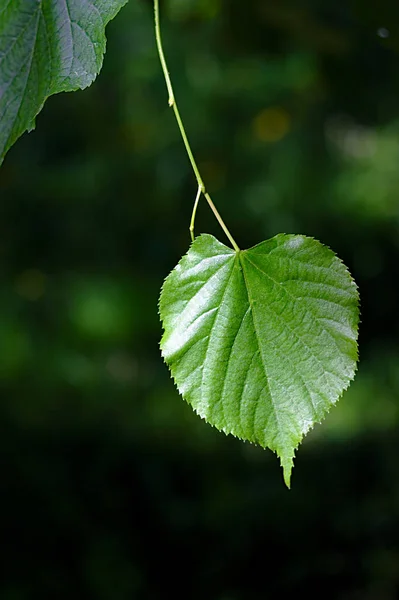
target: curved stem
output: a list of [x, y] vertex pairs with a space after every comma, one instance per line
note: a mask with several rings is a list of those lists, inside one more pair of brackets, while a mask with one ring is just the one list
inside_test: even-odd
[[197, 208], [201, 194], [201, 187], [199, 186], [193, 209], [191, 220], [189, 228], [192, 242], [194, 241], [194, 227], [195, 219]]
[[229, 231], [207, 192], [192, 152], [176, 102], [172, 85], [168, 69], [163, 50], [160, 27], [159, 10], [159, 0], [154, 0], [155, 28], [155, 34], [158, 52], [169, 95], [169, 106], [173, 108], [176, 120], [181, 133], [186, 150], [194, 172], [199, 188], [194, 206], [192, 218], [190, 225], [190, 229], [192, 240], [194, 236], [194, 224], [196, 212], [201, 193], [203, 193], [209, 205], [215, 216], [236, 252], [241, 251]]

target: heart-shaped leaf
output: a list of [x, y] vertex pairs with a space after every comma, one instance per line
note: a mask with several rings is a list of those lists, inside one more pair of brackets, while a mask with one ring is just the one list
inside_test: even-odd
[[331, 250], [310, 237], [281, 234], [248, 250], [235, 252], [208, 234], [196, 238], [188, 252], [166, 279], [160, 296], [160, 314], [164, 329], [161, 345], [162, 353], [180, 392], [200, 416], [222, 431], [271, 449], [280, 456], [285, 482], [289, 486], [295, 451], [303, 436], [315, 423], [320, 422], [354, 377], [357, 358], [357, 330], [359, 317], [357, 288], [346, 267]]

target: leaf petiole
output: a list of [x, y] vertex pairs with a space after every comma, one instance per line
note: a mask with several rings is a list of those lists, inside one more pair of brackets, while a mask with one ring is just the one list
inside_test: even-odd
[[199, 200], [202, 192], [210, 207], [219, 223], [236, 252], [241, 251], [229, 231], [206, 190], [205, 186], [193, 155], [177, 105], [172, 84], [163, 50], [160, 27], [159, 8], [159, 0], [154, 0], [155, 34], [158, 52], [169, 96], [168, 102], [170, 107], [173, 109], [178, 126], [191, 164], [198, 184], [198, 191], [194, 206], [190, 227], [191, 238], [194, 239], [194, 223]]

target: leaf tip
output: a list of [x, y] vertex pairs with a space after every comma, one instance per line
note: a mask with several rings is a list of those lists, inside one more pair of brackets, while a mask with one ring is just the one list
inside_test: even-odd
[[284, 482], [286, 486], [288, 489], [289, 491], [291, 488], [291, 470], [289, 473], [285, 471], [284, 472]]
[[293, 466], [293, 459], [292, 457], [282, 458], [281, 461], [281, 466], [283, 470], [283, 474], [284, 482], [288, 489], [291, 489], [291, 478]]

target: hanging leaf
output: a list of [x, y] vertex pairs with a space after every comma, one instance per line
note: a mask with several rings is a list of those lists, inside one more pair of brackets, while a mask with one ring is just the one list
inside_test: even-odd
[[289, 488], [295, 450], [306, 432], [316, 423], [320, 422], [354, 377], [357, 359], [358, 295], [356, 286], [345, 266], [332, 251], [315, 240], [304, 236], [281, 234], [250, 249], [236, 253], [208, 234], [196, 238], [188, 252], [166, 279], [160, 296], [160, 314], [164, 329], [161, 345], [162, 353], [180, 392], [198, 414], [220, 430], [269, 448], [279, 455], [286, 483]]
[[104, 28], [128, 0], [93, 0], [89, 1], [75, 0], [5, 0], [4, 6], [0, 7], [0, 165], [6, 152], [24, 131], [33, 129], [35, 118], [42, 108], [45, 101], [50, 95], [63, 91], [70, 91], [84, 88], [91, 84], [101, 69], [106, 42]]

